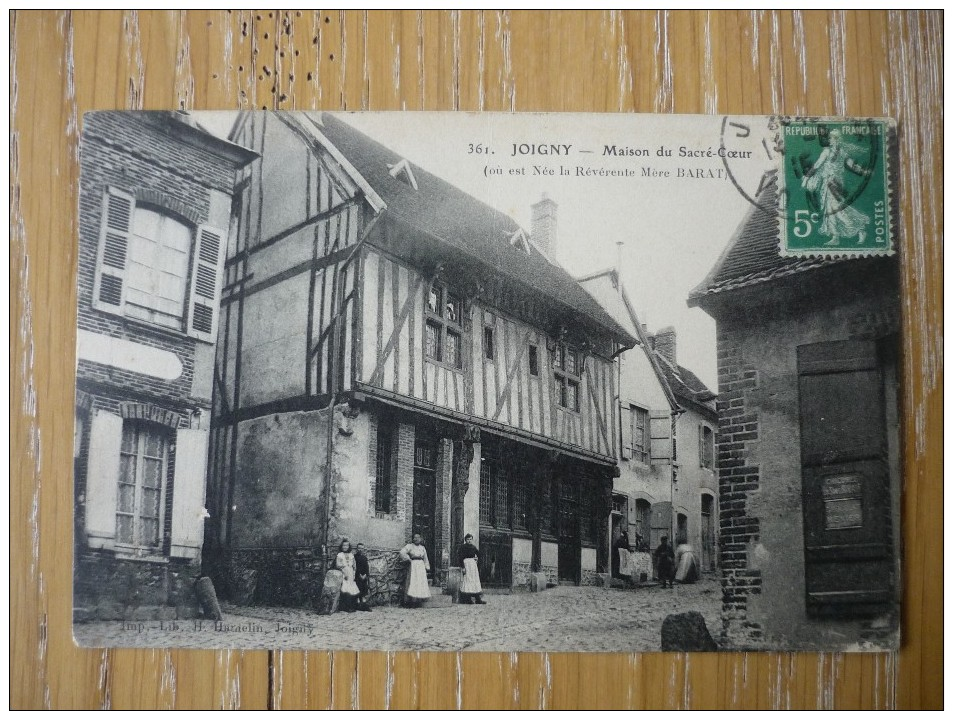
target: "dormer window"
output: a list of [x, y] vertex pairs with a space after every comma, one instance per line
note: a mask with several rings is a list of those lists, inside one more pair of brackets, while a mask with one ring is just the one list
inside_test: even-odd
[[528, 255], [530, 254], [530, 247], [528, 239], [522, 228], [518, 228], [517, 230], [511, 233], [506, 233], [510, 243], [512, 246], [522, 250]]
[[406, 158], [395, 164], [388, 164], [388, 167], [390, 175], [416, 190], [418, 189], [417, 182], [410, 165]]

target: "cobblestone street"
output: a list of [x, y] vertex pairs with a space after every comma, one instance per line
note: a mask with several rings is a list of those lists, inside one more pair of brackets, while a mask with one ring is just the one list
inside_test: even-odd
[[98, 622], [75, 624], [74, 635], [83, 646], [116, 647], [273, 648], [384, 650], [577, 651], [657, 651], [660, 646], [660, 630], [665, 615], [696, 610], [702, 614], [713, 636], [720, 631], [721, 590], [717, 579], [706, 578], [696, 584], [678, 586], [673, 590], [652, 586], [624, 590], [583, 587], [557, 587], [541, 593], [486, 594], [487, 605], [458, 605], [431, 609], [375, 608], [373, 612], [323, 616], [301, 609], [253, 607], [225, 607], [223, 622], [183, 620], [172, 622]]

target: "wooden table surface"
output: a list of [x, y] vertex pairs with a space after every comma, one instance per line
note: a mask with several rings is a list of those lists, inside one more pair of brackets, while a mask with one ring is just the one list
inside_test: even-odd
[[[461, 12], [74, 12], [30, 11], [11, 14], [11, 554], [11, 700], [14, 707], [119, 708], [487, 707], [916, 708], [942, 704], [942, 56], [942, 12]], [[725, 113], [893, 116], [899, 121], [901, 149], [905, 466], [903, 498], [904, 591], [903, 646], [899, 654], [641, 654], [333, 653], [76, 649], [71, 640], [72, 449], [77, 238], [78, 137], [84, 111], [114, 109], [355, 109]]]

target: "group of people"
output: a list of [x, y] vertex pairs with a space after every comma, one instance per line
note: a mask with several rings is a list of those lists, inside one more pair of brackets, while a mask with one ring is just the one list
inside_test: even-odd
[[673, 588], [676, 581], [683, 583], [694, 583], [700, 579], [700, 574], [698, 560], [692, 547], [684, 536], [679, 537], [677, 548], [673, 550], [667, 536], [662, 536], [659, 545], [655, 550], [654, 555], [658, 577], [663, 588]]
[[[355, 552], [351, 553], [351, 545], [347, 539], [343, 539], [336, 557], [334, 567], [342, 572], [344, 578], [340, 591], [339, 610], [346, 612], [371, 611], [368, 600], [369, 588], [369, 564], [363, 544], [358, 542]], [[431, 567], [427, 551], [420, 533], [414, 533], [411, 541], [400, 550], [399, 557], [407, 565], [402, 588], [403, 605], [407, 607], [419, 607], [431, 596], [428, 575]], [[484, 604], [478, 566], [479, 551], [473, 544], [473, 535], [467, 534], [459, 550], [459, 558], [464, 571], [460, 591], [460, 602], [472, 604]]]
[[338, 609], [343, 612], [352, 613], [356, 611], [372, 611], [368, 601], [369, 585], [369, 563], [363, 543], [357, 543], [356, 551], [352, 552], [350, 543], [348, 539], [342, 539], [333, 567], [342, 572], [344, 578], [342, 583]]
[[[679, 537], [678, 547], [673, 549], [667, 536], [662, 536], [659, 545], [653, 552], [653, 560], [657, 576], [663, 588], [673, 588], [676, 581], [683, 583], [693, 583], [700, 579], [699, 563], [693, 548], [684, 536]], [[612, 577], [623, 579], [631, 579], [631, 562], [629, 554], [631, 550], [627, 532], [622, 530], [614, 542], [612, 550]], [[643, 550], [637, 543], [641, 537], [637, 536], [636, 550]]]

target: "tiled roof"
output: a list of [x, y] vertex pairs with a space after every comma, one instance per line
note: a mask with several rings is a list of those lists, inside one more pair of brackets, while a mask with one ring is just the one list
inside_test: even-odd
[[656, 350], [654, 354], [673, 393], [678, 400], [689, 401], [714, 413], [714, 403], [716, 396], [693, 372], [677, 364], [674, 364]]
[[520, 227], [512, 218], [416, 165], [410, 166], [417, 184], [416, 188], [392, 175], [390, 170], [405, 158], [332, 115], [322, 113], [320, 131], [353, 166], [387, 205], [387, 212], [391, 217], [471, 256], [510, 279], [540, 292], [545, 296], [587, 317], [609, 331], [620, 343], [634, 345], [633, 337], [620, 325], [563, 269], [549, 260], [534, 247], [527, 251], [512, 246], [510, 239]]
[[818, 257], [781, 257], [779, 247], [779, 227], [777, 211], [777, 193], [776, 184], [772, 184], [762, 192], [757, 205], [753, 205], [726, 248], [704, 280], [689, 293], [689, 304], [693, 305], [705, 296], [775, 279], [779, 277], [810, 270], [827, 265], [832, 262]]

